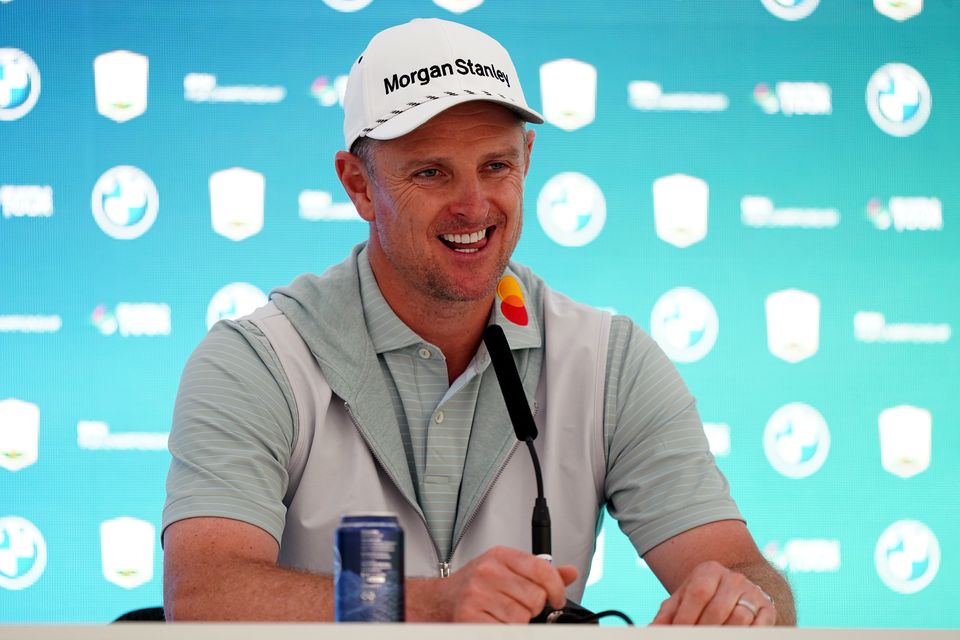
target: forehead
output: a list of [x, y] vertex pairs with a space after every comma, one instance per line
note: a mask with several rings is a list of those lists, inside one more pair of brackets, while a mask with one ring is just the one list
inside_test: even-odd
[[431, 149], [452, 148], [467, 151], [480, 147], [497, 146], [523, 146], [523, 122], [516, 113], [496, 103], [481, 101], [474, 101], [457, 105], [440, 113], [410, 133], [392, 140], [380, 141], [378, 146], [400, 153], [409, 152], [423, 152]]

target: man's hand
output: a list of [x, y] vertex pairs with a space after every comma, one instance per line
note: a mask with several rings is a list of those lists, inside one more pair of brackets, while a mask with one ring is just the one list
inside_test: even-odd
[[688, 577], [670, 597], [663, 602], [652, 624], [766, 626], [776, 624], [776, 611], [772, 602], [761, 589], [742, 574], [713, 561], [698, 564]]
[[547, 603], [556, 609], [566, 604], [565, 587], [576, 579], [577, 571], [573, 566], [555, 566], [528, 553], [505, 547], [496, 547], [475, 558], [447, 578], [420, 580], [408, 580], [406, 587], [408, 593], [407, 620], [494, 623], [526, 623], [541, 612]]

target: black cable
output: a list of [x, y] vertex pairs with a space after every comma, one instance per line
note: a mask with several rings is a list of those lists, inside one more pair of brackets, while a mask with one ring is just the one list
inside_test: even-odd
[[598, 621], [602, 618], [607, 617], [617, 617], [625, 621], [627, 625], [634, 626], [634, 623], [630, 617], [620, 611], [614, 610], [607, 610], [588, 615], [580, 619], [577, 623], [589, 623]]

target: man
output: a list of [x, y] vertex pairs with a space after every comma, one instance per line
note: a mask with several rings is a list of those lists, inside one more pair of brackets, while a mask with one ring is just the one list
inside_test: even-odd
[[[272, 294], [270, 304], [243, 320], [217, 324], [191, 358], [181, 380], [170, 443], [173, 456], [164, 515], [165, 607], [169, 619], [249, 619], [328, 620], [332, 618], [331, 537], [342, 513], [395, 511], [406, 535], [407, 621], [527, 622], [545, 608], [582, 596], [601, 510], [606, 505], [670, 593], [654, 623], [759, 625], [795, 622], [790, 588], [759, 554], [709, 453], [694, 404], [671, 364], [647, 335], [629, 321], [576, 304], [549, 289], [528, 270], [509, 261], [521, 231], [523, 186], [535, 137], [522, 123], [543, 121], [526, 103], [512, 62], [498, 42], [473, 29], [441, 20], [416, 20], [377, 34], [351, 69], [344, 103], [346, 150], [335, 155], [336, 172], [362, 218], [370, 224], [370, 240], [322, 276], [306, 275]], [[489, 322], [503, 326], [539, 427], [537, 442], [553, 514], [555, 566], [530, 554], [529, 510], [535, 496], [530, 459], [520, 454], [481, 335]]]

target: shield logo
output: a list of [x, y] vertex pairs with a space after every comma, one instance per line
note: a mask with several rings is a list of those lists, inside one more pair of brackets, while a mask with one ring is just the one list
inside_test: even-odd
[[37, 462], [38, 458], [39, 426], [40, 413], [37, 405], [12, 398], [0, 401], [0, 466], [12, 472], [16, 472]]
[[262, 230], [264, 222], [264, 207], [265, 179], [262, 173], [238, 167], [213, 173], [209, 180], [212, 225], [215, 232], [233, 241], [241, 241], [258, 233]]
[[820, 307], [819, 297], [811, 293], [795, 289], [787, 289], [770, 294], [765, 301], [768, 347], [773, 355], [791, 363], [795, 363], [813, 356], [819, 349]]
[[149, 61], [146, 56], [129, 51], [120, 50], [98, 55], [94, 61], [96, 103], [98, 112], [102, 115], [119, 123], [126, 122], [143, 114], [147, 109]]
[[707, 234], [709, 190], [708, 184], [702, 179], [682, 174], [675, 174], [654, 180], [653, 188], [655, 228], [657, 236], [666, 242], [680, 248], [685, 248], [704, 239]]
[[902, 478], [909, 478], [926, 470], [930, 466], [932, 446], [932, 416], [929, 410], [908, 405], [901, 405], [896, 407], [885, 409], [879, 415], [879, 430], [881, 450], [881, 461], [885, 471]]
[[148, 522], [130, 517], [120, 517], [100, 523], [102, 572], [106, 580], [125, 589], [132, 589], [151, 581], [153, 577], [155, 540], [156, 533], [154, 525]]
[[918, 15], [922, 12], [923, 6], [923, 0], [874, 0], [874, 8], [881, 14], [894, 20], [902, 22]]
[[596, 103], [597, 70], [593, 65], [573, 59], [565, 58], [543, 64], [540, 69], [541, 95], [543, 106], [543, 114], [546, 121], [566, 131], [572, 131], [588, 125], [595, 120]]

